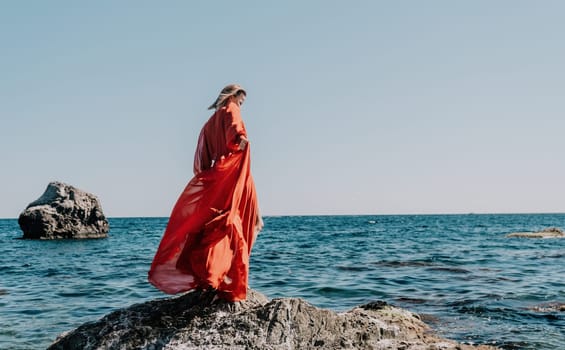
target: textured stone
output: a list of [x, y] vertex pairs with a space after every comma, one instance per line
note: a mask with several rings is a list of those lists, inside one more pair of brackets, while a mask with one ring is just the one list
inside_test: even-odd
[[95, 238], [106, 238], [109, 230], [108, 222], [104, 215], [100, 204], [96, 196], [60, 182], [51, 182], [41, 197], [28, 205], [26, 209], [20, 214], [18, 222], [23, 232], [23, 238], [36, 239]]
[[459, 350], [474, 349], [496, 349], [489, 346], [471, 346], [440, 338], [415, 314], [382, 302], [375, 302], [357, 307], [344, 313], [340, 313], [318, 308], [298, 298], [280, 298], [269, 301], [264, 295], [249, 289], [247, 301], [230, 303], [216, 299], [213, 291], [196, 291], [177, 297], [147, 302], [116, 311], [95, 322], [85, 324], [57, 339], [49, 349], [299, 349], [400, 349], [410, 350], [431, 349]]
[[532, 311], [544, 313], [550, 313], [565, 312], [565, 303], [555, 302], [551, 302], [533, 306], [529, 308], [528, 309]]
[[537, 232], [516, 232], [506, 235], [506, 237], [535, 238], [565, 238], [565, 233], [560, 228], [554, 227], [550, 227]]

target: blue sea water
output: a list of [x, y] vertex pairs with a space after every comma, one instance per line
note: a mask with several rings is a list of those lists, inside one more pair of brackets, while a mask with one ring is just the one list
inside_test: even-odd
[[[565, 239], [532, 239], [506, 238], [505, 234], [517, 231], [533, 231], [552, 226], [565, 228], [565, 214], [497, 215], [471, 215], [324, 216], [265, 217], [265, 227], [254, 247], [251, 258], [250, 286], [270, 297], [301, 297], [315, 305], [340, 311], [374, 300], [382, 300], [420, 314], [440, 335], [467, 343], [493, 344], [505, 349], [565, 349], [565, 313], [557, 311], [537, 312], [532, 307], [565, 302]], [[112, 218], [109, 239], [93, 240], [34, 241], [17, 239], [22, 235], [16, 220], [0, 219], [0, 349], [44, 349], [60, 334], [88, 321], [93, 321], [114, 310], [137, 303], [167, 296], [146, 283], [147, 271], [166, 225], [167, 218]]]

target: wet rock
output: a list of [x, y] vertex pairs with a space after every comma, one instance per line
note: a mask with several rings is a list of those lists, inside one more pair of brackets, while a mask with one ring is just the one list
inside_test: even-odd
[[550, 227], [537, 232], [517, 232], [506, 235], [506, 237], [510, 237], [531, 238], [565, 238], [565, 233], [560, 228], [554, 227]]
[[528, 309], [535, 312], [545, 313], [548, 313], [565, 312], [565, 303], [555, 302], [551, 302], [553, 303], [547, 303], [534, 306]]
[[28, 205], [26, 209], [20, 214], [18, 222], [23, 232], [23, 239], [50, 239], [73, 238], [102, 238], [107, 237], [109, 226], [97, 197], [92, 194], [82, 191], [72, 186], [59, 182], [51, 182], [41, 197]]
[[402, 309], [391, 306], [383, 302], [375, 302], [354, 308], [344, 314], [318, 308], [298, 298], [280, 298], [269, 300], [257, 291], [249, 290], [247, 301], [230, 303], [216, 299], [214, 292], [196, 291], [174, 298], [151, 301], [113, 312], [96, 322], [85, 324], [57, 339], [48, 349], [344, 349], [404, 349], [408, 350], [425, 349], [494, 349], [493, 347], [464, 345], [438, 337], [414, 314]]

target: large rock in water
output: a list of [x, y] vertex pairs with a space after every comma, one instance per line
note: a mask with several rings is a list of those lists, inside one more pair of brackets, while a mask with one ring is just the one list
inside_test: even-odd
[[360, 306], [344, 313], [340, 313], [318, 308], [298, 298], [284, 298], [268, 300], [264, 295], [249, 289], [247, 300], [236, 303], [230, 303], [215, 299], [215, 292], [196, 291], [177, 297], [146, 302], [113, 312], [96, 322], [87, 323], [60, 337], [48, 349], [214, 349], [398, 349], [411, 350], [434, 349], [439, 350], [496, 349], [490, 346], [473, 346], [461, 344], [438, 337], [414, 314], [379, 301]]
[[22, 238], [37, 239], [85, 238], [106, 238], [109, 230], [109, 225], [96, 196], [60, 182], [51, 182], [41, 197], [28, 205], [26, 209], [20, 214], [18, 222], [24, 234]]

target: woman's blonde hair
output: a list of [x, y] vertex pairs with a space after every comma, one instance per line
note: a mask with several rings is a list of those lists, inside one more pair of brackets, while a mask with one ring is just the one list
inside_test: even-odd
[[208, 107], [208, 109], [217, 109], [222, 107], [226, 102], [229, 98], [231, 96], [236, 96], [242, 93], [246, 96], [246, 92], [240, 85], [236, 84], [231, 84], [224, 87], [217, 98], [213, 104]]

